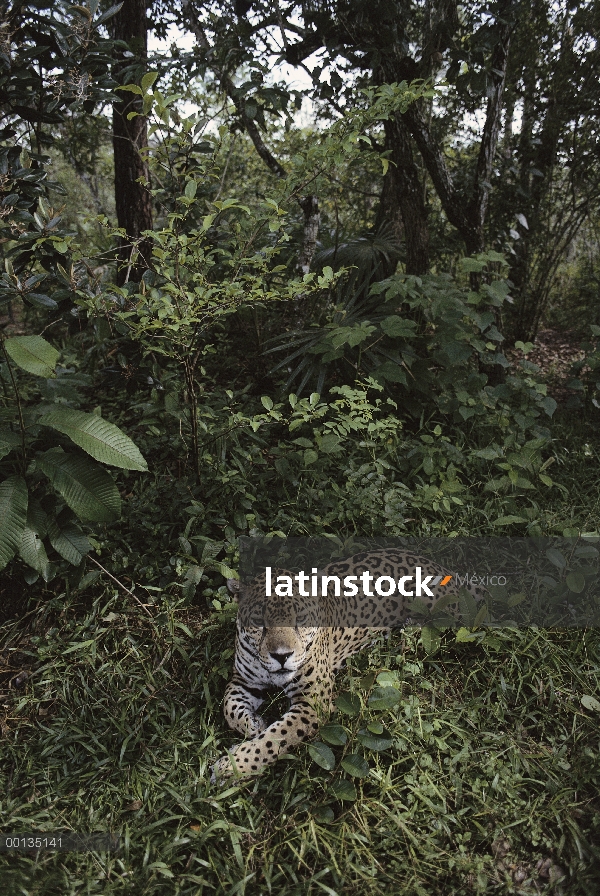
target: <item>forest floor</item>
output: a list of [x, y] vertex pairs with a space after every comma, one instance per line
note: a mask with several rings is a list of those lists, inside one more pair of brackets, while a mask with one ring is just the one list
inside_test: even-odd
[[563, 331], [543, 327], [538, 333], [534, 346], [528, 354], [518, 349], [507, 350], [507, 356], [514, 363], [524, 358], [528, 361], [537, 365], [543, 378], [548, 386], [548, 394], [560, 402], [566, 400], [575, 393], [566, 386], [572, 379], [571, 368], [574, 363], [582, 359], [586, 353], [581, 349], [582, 340], [581, 335], [575, 332]]

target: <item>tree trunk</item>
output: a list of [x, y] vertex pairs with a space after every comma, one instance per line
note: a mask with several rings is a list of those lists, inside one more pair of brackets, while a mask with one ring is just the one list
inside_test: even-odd
[[319, 205], [317, 196], [313, 195], [309, 195], [299, 200], [304, 216], [303, 240], [296, 267], [297, 272], [302, 275], [309, 273], [312, 259], [316, 249], [320, 219]]
[[457, 228], [464, 242], [468, 254], [476, 254], [485, 248], [484, 227], [488, 206], [491, 173], [498, 141], [501, 118], [502, 100], [511, 34], [514, 26], [511, 21], [514, 10], [514, 0], [502, 0], [498, 17], [500, 21], [498, 39], [492, 54], [488, 87], [489, 91], [485, 122], [478, 154], [473, 185], [468, 201], [455, 187], [446, 163], [443, 147], [436, 139], [424, 116], [419, 103], [412, 103], [402, 117], [418, 148], [449, 222]]
[[488, 98], [485, 121], [479, 151], [471, 200], [468, 206], [467, 213], [475, 237], [472, 242], [466, 241], [469, 254], [483, 252], [485, 247], [484, 228], [489, 202], [490, 180], [500, 131], [503, 95], [511, 36], [514, 27], [510, 20], [512, 0], [506, 0], [500, 5], [499, 18], [502, 23], [499, 28], [499, 37], [492, 54], [488, 84]]
[[391, 150], [389, 167], [384, 177], [380, 203], [376, 220], [376, 229], [388, 224], [397, 242], [405, 244], [406, 258], [406, 273], [420, 275], [429, 272], [429, 235], [426, 209], [423, 196], [423, 190], [419, 170], [414, 160], [410, 133], [400, 116], [384, 121], [385, 133], [385, 148]]
[[[561, 39], [561, 51], [554, 70], [546, 105], [542, 127], [533, 141], [535, 118], [539, 113], [539, 107], [530, 97], [534, 92], [539, 64], [535, 54], [523, 73], [525, 91], [522, 123], [519, 143], [520, 183], [522, 194], [527, 197], [527, 229], [516, 242], [509, 275], [518, 301], [517, 314], [512, 317], [513, 336], [524, 341], [535, 338], [539, 322], [558, 262], [553, 256], [556, 250], [551, 237], [553, 228], [548, 223], [546, 206], [552, 191], [552, 182], [556, 165], [561, 132], [572, 111], [565, 103], [564, 84], [569, 84], [569, 70], [572, 65], [573, 36], [565, 18], [565, 26]], [[575, 203], [570, 203], [558, 214], [566, 233], [573, 225], [575, 234], [583, 221], [574, 210]], [[557, 245], [562, 245], [562, 239], [557, 239]], [[536, 171], [536, 176], [532, 176], [532, 169]]]
[[[132, 112], [142, 112], [142, 97], [122, 91], [123, 100], [113, 103], [113, 141], [115, 180], [115, 195], [118, 226], [126, 231], [126, 239], [121, 239], [118, 249], [119, 269], [116, 282], [121, 285], [128, 280], [138, 282], [145, 270], [151, 266], [152, 248], [151, 240], [142, 238], [143, 231], [152, 229], [152, 203], [148, 187], [137, 181], [141, 178], [149, 182], [149, 172], [147, 163], [140, 152], [147, 147], [147, 119], [140, 114], [128, 120], [127, 115]], [[146, 0], [125, 0], [122, 7], [112, 20], [112, 36], [117, 40], [126, 42], [142, 70], [145, 63], [147, 52], [147, 31]], [[132, 78], [122, 71], [126, 68], [131, 72], [131, 59], [124, 58], [122, 51], [118, 50], [119, 58], [116, 74], [117, 79], [125, 83]]]

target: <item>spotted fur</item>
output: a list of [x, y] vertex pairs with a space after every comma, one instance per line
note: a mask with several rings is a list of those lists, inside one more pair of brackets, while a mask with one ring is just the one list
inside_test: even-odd
[[[377, 599], [366, 605], [364, 597], [344, 597], [344, 620], [360, 613], [361, 626], [352, 627], [335, 625], [340, 599], [331, 595], [321, 598], [265, 596], [264, 580], [259, 579], [248, 592], [243, 590], [237, 595], [244, 608], [238, 615], [234, 674], [225, 691], [224, 713], [229, 726], [244, 735], [245, 740], [217, 762], [213, 770], [213, 780], [236, 773], [244, 776], [258, 773], [297, 743], [313, 738], [319, 727], [319, 717], [331, 711], [334, 674], [346, 659], [373, 642], [373, 630], [390, 631], [390, 620], [407, 619], [412, 598], [396, 594], [393, 599]], [[425, 575], [446, 575], [447, 571], [428, 560], [413, 554], [391, 551], [364, 552], [344, 561], [335, 562], [319, 571], [319, 575], [345, 576], [371, 572], [376, 578], [381, 575], [390, 576], [397, 581], [402, 575], [412, 575], [417, 566], [421, 566]], [[274, 689], [282, 691], [290, 702], [289, 710], [278, 720], [267, 726], [258, 711], [264, 701], [266, 692]], [[452, 581], [436, 598], [422, 598], [430, 611], [440, 598], [449, 595], [458, 598], [460, 588]], [[478, 601], [485, 591], [470, 585], [469, 590]], [[240, 583], [230, 579], [229, 590], [237, 591]], [[447, 612], [454, 615], [457, 611], [449, 606]], [[286, 570], [277, 570], [274, 575], [284, 574]]]

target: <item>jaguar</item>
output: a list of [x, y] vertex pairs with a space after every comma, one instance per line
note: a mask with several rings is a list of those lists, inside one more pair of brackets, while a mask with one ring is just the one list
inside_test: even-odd
[[[266, 572], [246, 587], [233, 579], [228, 579], [228, 588], [239, 603], [233, 675], [224, 694], [224, 715], [229, 726], [246, 738], [213, 765], [212, 782], [235, 774], [242, 777], [259, 773], [293, 746], [316, 736], [321, 718], [331, 711], [335, 672], [340, 669], [348, 658], [374, 642], [374, 633], [389, 633], [392, 628], [408, 624], [414, 599], [410, 592], [366, 600], [363, 593], [350, 597], [338, 597], [331, 582], [324, 597], [301, 596], [297, 585], [290, 596], [266, 596]], [[362, 552], [346, 560], [333, 562], [319, 571], [319, 575], [336, 576], [341, 581], [348, 576], [359, 577], [368, 570], [374, 577], [385, 576], [396, 581], [414, 575], [416, 568], [445, 582], [452, 577], [447, 571], [431, 561], [412, 553], [388, 550]], [[460, 589], [455, 577], [447, 586], [436, 591], [433, 597], [421, 596], [429, 612], [442, 601], [450, 615], [457, 617]], [[283, 692], [290, 702], [288, 712], [268, 726], [258, 711], [270, 691]], [[476, 601], [481, 600], [486, 592], [478, 585], [466, 585]], [[280, 576], [286, 570], [276, 570], [274, 575]]]

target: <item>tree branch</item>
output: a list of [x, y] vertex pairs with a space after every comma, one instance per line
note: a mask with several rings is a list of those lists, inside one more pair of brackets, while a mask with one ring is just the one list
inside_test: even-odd
[[[267, 147], [263, 140], [256, 122], [247, 116], [243, 100], [229, 75], [222, 71], [218, 70], [217, 66], [211, 65], [213, 72], [219, 77], [224, 90], [235, 106], [236, 110], [245, 129], [253, 143], [258, 154], [270, 170], [279, 177], [285, 177], [288, 173]], [[213, 49], [198, 19], [190, 0], [185, 0], [182, 4], [182, 12], [186, 19], [200, 46], [209, 54]]]
[[464, 199], [454, 186], [442, 149], [432, 135], [429, 127], [416, 103], [412, 103], [402, 116], [417, 145], [440, 200], [445, 213], [450, 223], [457, 228], [468, 245], [472, 243], [475, 236], [473, 229], [464, 208]]

